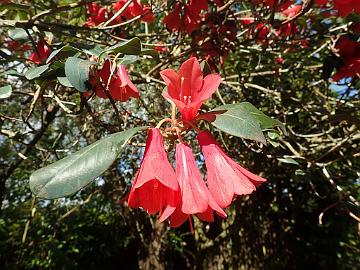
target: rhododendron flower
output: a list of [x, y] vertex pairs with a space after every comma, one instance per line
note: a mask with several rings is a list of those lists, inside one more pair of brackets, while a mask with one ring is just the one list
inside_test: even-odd
[[351, 13], [352, 12], [360, 13], [360, 1], [358, 0], [333, 0], [334, 6], [334, 8], [336, 11], [337, 9], [340, 16], [345, 17]]
[[108, 89], [109, 93], [113, 99], [120, 101], [127, 101], [130, 97], [139, 98], [139, 92], [135, 85], [131, 81], [127, 73], [126, 69], [124, 65], [118, 65], [114, 71], [111, 75], [112, 63], [107, 59], [104, 63], [103, 67], [99, 73], [100, 77], [102, 81], [102, 86], [98, 84], [97, 80], [93, 78], [90, 78], [90, 83], [92, 84], [97, 96], [104, 98], [108, 98], [104, 91], [104, 87]]
[[339, 56], [345, 60], [352, 58], [357, 55], [360, 55], [360, 42], [355, 41], [345, 36], [341, 36], [338, 40], [335, 47], [336, 51], [336, 52]]
[[86, 21], [84, 25], [87, 26], [95, 26], [105, 22], [106, 18], [106, 8], [100, 7], [100, 5], [92, 2], [87, 4], [87, 8], [89, 16], [88, 20]]
[[51, 53], [51, 51], [46, 42], [42, 41], [41, 41], [36, 44], [36, 51], [33, 52], [29, 57], [29, 61], [33, 62], [37, 64], [40, 64], [48, 58]]
[[149, 131], [144, 156], [131, 189], [128, 200], [128, 206], [134, 208], [141, 207], [146, 211], [151, 214], [161, 213], [166, 206], [171, 207], [174, 211], [176, 204], [175, 197], [175, 193], [178, 189], [178, 182], [177, 184], [175, 173], [169, 161], [166, 153], [164, 147], [162, 134], [158, 128], [151, 128]]
[[167, 69], [160, 72], [161, 75], [167, 86], [167, 90], [163, 91], [163, 96], [167, 99], [173, 101], [181, 112], [183, 119], [190, 121], [196, 116], [199, 109], [204, 101], [210, 98], [215, 91], [217, 90], [221, 80], [221, 77], [217, 74], [209, 74], [204, 78], [198, 61], [194, 56], [182, 64], [178, 73], [171, 69]]
[[351, 77], [355, 77], [360, 75], [360, 57], [356, 58], [353, 58], [346, 61], [345, 65], [340, 68], [339, 71], [331, 78], [335, 81], [338, 81], [342, 79], [342, 78]]
[[165, 45], [161, 43], [157, 43], [154, 48], [156, 51], [161, 52], [167, 52], [168, 50], [168, 49]]
[[281, 12], [281, 13], [287, 17], [289, 19], [295, 16], [299, 13], [300, 13], [301, 9], [302, 9], [302, 5], [295, 5]]
[[5, 41], [5, 45], [10, 51], [14, 52], [15, 51], [26, 51], [30, 49], [32, 47], [28, 44], [22, 44], [20, 41], [16, 40], [7, 40]]
[[343, 59], [344, 63], [338, 71], [332, 78], [334, 81], [338, 81], [346, 77], [354, 77], [360, 75], [360, 42], [355, 41], [351, 39], [346, 36], [341, 36], [336, 44], [335, 49], [336, 54], [340, 56]]
[[181, 7], [179, 3], [176, 3], [172, 12], [169, 13], [164, 19], [164, 23], [168, 29], [173, 30], [179, 30], [179, 29], [181, 25], [181, 17], [180, 15], [181, 11]]
[[181, 7], [179, 2], [176, 3], [173, 11], [168, 14], [164, 19], [164, 23], [170, 30], [181, 31], [185, 29], [188, 34], [191, 34], [195, 30], [199, 29], [201, 20], [201, 16], [200, 14], [202, 10], [208, 10], [208, 0], [191, 0], [189, 3], [184, 5], [183, 22], [181, 22]]
[[227, 155], [217, 143], [209, 131], [200, 132], [197, 137], [204, 156], [207, 170], [207, 182], [209, 190], [217, 203], [222, 209], [230, 205], [235, 195], [251, 194], [256, 188], [259, 185], [267, 180], [263, 178], [253, 174], [239, 165]]
[[[141, 2], [137, 0], [133, 0], [129, 6], [121, 13], [122, 14], [115, 19], [119, 23], [123, 21], [129, 20], [137, 16], [144, 15], [141, 19], [143, 21], [147, 22], [151, 22], [155, 19], [154, 15], [151, 11], [150, 7], [141, 4]], [[123, 8], [123, 6], [129, 1], [127, 0], [120, 0], [113, 4], [114, 11], [118, 11]]]
[[[195, 160], [191, 148], [186, 144], [180, 143], [176, 145], [176, 177], [179, 183], [180, 189], [180, 193], [175, 194], [178, 202], [176, 209], [171, 215], [170, 220], [170, 225], [173, 227], [178, 227], [189, 218], [190, 215], [195, 214], [201, 219], [209, 222], [213, 221], [213, 213], [214, 209], [220, 217], [226, 217], [226, 214], [215, 201], [209, 191], [202, 177]], [[168, 216], [169, 207], [160, 218], [160, 222], [167, 218]], [[172, 211], [171, 207], [169, 211]]]

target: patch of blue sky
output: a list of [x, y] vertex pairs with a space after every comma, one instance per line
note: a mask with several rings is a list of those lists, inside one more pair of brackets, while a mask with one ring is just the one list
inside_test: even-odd
[[350, 83], [352, 79], [351, 77], [347, 77], [342, 79], [337, 83], [331, 83], [329, 87], [329, 89], [337, 93], [338, 94], [338, 98], [351, 98], [358, 97], [358, 93], [359, 91], [353, 87], [349, 87], [349, 83]]

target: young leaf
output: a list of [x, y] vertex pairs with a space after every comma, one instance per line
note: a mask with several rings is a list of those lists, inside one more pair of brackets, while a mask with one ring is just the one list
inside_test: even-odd
[[35, 171], [30, 178], [30, 189], [36, 196], [48, 199], [52, 199], [71, 195], [87, 185], [108, 169], [118, 156], [126, 145], [129, 139], [139, 131], [145, 129], [143, 126], [125, 131], [113, 134], [90, 145], [73, 154], [58, 161], [48, 166]]
[[70, 83], [79, 91], [81, 92], [85, 92], [88, 90], [87, 83], [89, 79], [89, 67], [96, 64], [96, 62], [89, 61], [81, 59], [74, 57], [70, 57], [66, 60], [65, 65], [65, 74]]
[[25, 72], [25, 76], [28, 80], [32, 80], [37, 78], [41, 76], [49, 67], [49, 65], [47, 64], [45, 65], [40, 66], [32, 68], [31, 68]]
[[12, 92], [12, 88], [11, 85], [7, 85], [7, 86], [0, 87], [0, 99], [4, 99], [10, 97]]

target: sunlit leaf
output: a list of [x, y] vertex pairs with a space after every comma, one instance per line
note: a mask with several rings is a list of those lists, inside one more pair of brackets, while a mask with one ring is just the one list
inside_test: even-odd
[[65, 65], [65, 74], [71, 85], [73, 85], [78, 91], [83, 92], [87, 91], [88, 89], [87, 83], [89, 79], [89, 67], [96, 64], [96, 62], [89, 61], [74, 57], [70, 57], [66, 60]]
[[0, 87], [0, 99], [4, 99], [10, 97], [12, 92], [12, 88], [11, 85], [7, 85], [7, 86]]
[[33, 173], [30, 178], [30, 189], [36, 196], [44, 198], [51, 199], [67, 196], [72, 194], [84, 187], [107, 170], [119, 155], [123, 149], [127, 144], [128, 140], [139, 131], [145, 129], [144, 127], [139, 127], [133, 129], [113, 134], [90, 145], [73, 154], [45, 167], [38, 170]]
[[25, 76], [28, 80], [32, 80], [40, 77], [49, 67], [49, 65], [47, 64], [45, 65], [40, 66], [32, 68], [31, 68], [25, 72]]

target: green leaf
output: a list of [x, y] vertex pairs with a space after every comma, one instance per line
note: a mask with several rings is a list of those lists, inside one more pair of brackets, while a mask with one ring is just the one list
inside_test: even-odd
[[136, 37], [131, 39], [120, 43], [110, 47], [104, 52], [111, 52], [114, 54], [122, 53], [128, 55], [138, 55], [141, 53], [142, 49], [142, 47], [141, 42], [139, 38]]
[[89, 67], [96, 64], [96, 62], [89, 61], [74, 57], [70, 57], [66, 60], [65, 65], [65, 74], [70, 83], [80, 92], [84, 92], [88, 90], [87, 83], [89, 79]]
[[298, 162], [291, 158], [283, 157], [285, 158], [277, 158], [280, 163], [291, 164], [296, 165], [300, 165]]
[[49, 67], [49, 65], [47, 64], [45, 65], [44, 65], [32, 68], [26, 71], [24, 75], [28, 80], [32, 80], [37, 78], [41, 76]]
[[48, 199], [52, 199], [71, 195], [87, 185], [107, 170], [119, 155], [123, 149], [127, 144], [128, 140], [139, 131], [145, 129], [145, 127], [140, 127], [113, 134], [90, 145], [73, 154], [58, 161], [48, 166], [35, 171], [30, 178], [30, 189], [36, 196]]
[[219, 107], [212, 111], [213, 115], [216, 119], [211, 123], [219, 129], [229, 134], [242, 138], [254, 140], [266, 144], [266, 140], [263, 134], [257, 119], [240, 104], [236, 104], [232, 105], [224, 105]]
[[[8, 35], [11, 39], [16, 40], [28, 40], [29, 38], [28, 34], [27, 33], [24, 29], [20, 28], [16, 28], [8, 31]], [[30, 34], [34, 31], [30, 30], [29, 31]]]
[[157, 51], [153, 49], [142, 49], [141, 53], [139, 54], [142, 55], [146, 55], [150, 56], [154, 59], [158, 61], [159, 60], [160, 60], [158, 51]]
[[28, 12], [31, 7], [30, 5], [20, 4], [12, 3], [9, 3], [5, 4], [1, 4], [0, 7], [0, 11], [7, 9], [16, 10], [23, 10]]
[[248, 102], [243, 102], [239, 104], [241, 106], [249, 112], [257, 119], [261, 126], [262, 130], [268, 129], [272, 129], [276, 127], [279, 127], [285, 135], [287, 135], [287, 131], [286, 130], [285, 125], [278, 120], [270, 117], [266, 115], [255, 107], [254, 105]]
[[125, 56], [116, 63], [120, 64], [127, 65], [135, 62], [139, 60], [139, 56], [135, 55], [123, 55]]
[[58, 80], [60, 84], [66, 87], [73, 87], [72, 85], [67, 78], [68, 77], [57, 77]]
[[79, 52], [82, 50], [77, 50], [79, 49], [73, 47], [69, 45], [66, 45], [56, 50], [52, 51], [48, 58], [47, 57], [46, 63], [48, 63], [60, 52]]
[[7, 85], [7, 86], [0, 87], [0, 99], [4, 99], [10, 97], [12, 92], [12, 87], [11, 85]]

